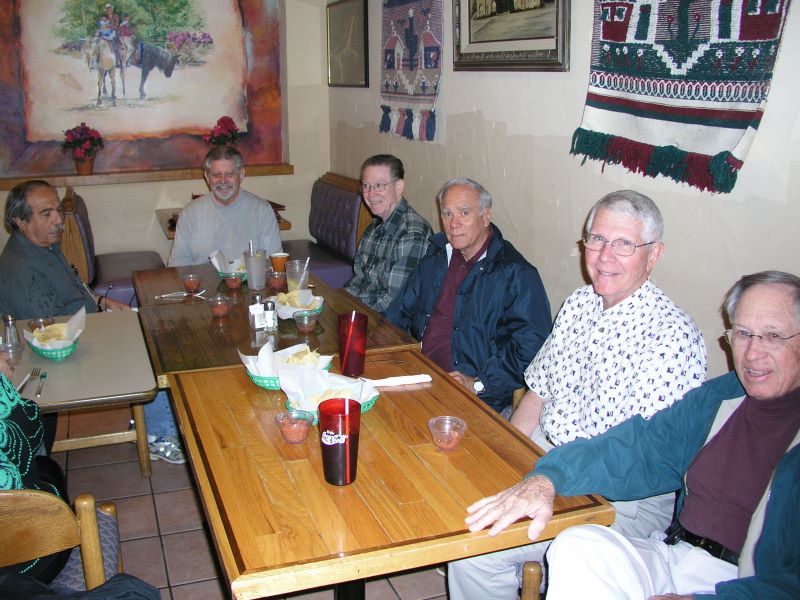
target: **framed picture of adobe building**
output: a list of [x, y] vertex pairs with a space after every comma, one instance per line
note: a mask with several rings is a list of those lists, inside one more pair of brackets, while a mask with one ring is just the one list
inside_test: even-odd
[[[231, 116], [242, 133], [237, 145], [247, 161], [248, 175], [289, 174], [293, 168], [283, 162], [285, 154], [281, 75], [281, 0], [160, 0], [156, 5], [148, 0], [127, 0], [105, 9], [106, 2], [90, 0], [54, 0], [8, 2], [0, 17], [0, 186], [6, 190], [22, 179], [43, 178], [58, 186], [201, 178], [200, 163], [209, 146], [202, 140], [222, 115]], [[106, 145], [95, 158], [94, 176], [76, 176], [71, 155], [60, 150], [65, 131], [84, 122], [101, 133]], [[103, 69], [102, 52], [116, 43], [119, 57]], [[118, 24], [110, 44], [104, 34], [110, 20]]]
[[454, 70], [474, 70], [497, 71], [507, 70], [528, 71], [569, 71], [569, 44], [570, 0], [453, 0]]

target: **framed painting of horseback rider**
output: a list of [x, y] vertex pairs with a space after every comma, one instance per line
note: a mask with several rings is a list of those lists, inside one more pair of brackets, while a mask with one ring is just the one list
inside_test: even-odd
[[280, 66], [280, 0], [160, 0], [157, 6], [148, 0], [53, 0], [46, 2], [15, 2], [0, 13], [0, 156], [0, 188], [13, 187], [15, 180], [41, 176], [60, 186], [69, 183], [74, 171], [71, 158], [59, 150], [64, 131], [78, 122], [89, 122], [104, 135], [105, 147], [95, 161], [95, 174], [80, 184], [195, 178], [199, 176], [196, 168], [208, 148], [202, 137], [221, 115], [231, 115], [242, 134], [237, 144], [248, 163], [248, 174], [290, 174], [292, 167], [283, 162], [282, 88]]

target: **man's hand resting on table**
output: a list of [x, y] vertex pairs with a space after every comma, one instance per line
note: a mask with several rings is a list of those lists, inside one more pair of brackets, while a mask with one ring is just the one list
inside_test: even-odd
[[127, 304], [107, 297], [103, 297], [99, 303], [100, 307], [105, 311], [131, 311], [131, 307]]
[[482, 499], [467, 508], [468, 514], [465, 521], [471, 531], [478, 531], [492, 525], [488, 533], [492, 536], [496, 535], [520, 518], [527, 516], [533, 519], [528, 529], [528, 538], [535, 541], [552, 516], [555, 490], [551, 481], [543, 476], [532, 476], [496, 495]]

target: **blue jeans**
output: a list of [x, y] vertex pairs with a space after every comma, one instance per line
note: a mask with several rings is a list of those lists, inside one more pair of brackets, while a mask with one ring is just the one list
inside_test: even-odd
[[161, 390], [151, 402], [144, 404], [145, 423], [148, 435], [152, 435], [157, 437], [168, 436], [178, 436], [178, 431], [174, 415], [171, 406], [167, 391]]

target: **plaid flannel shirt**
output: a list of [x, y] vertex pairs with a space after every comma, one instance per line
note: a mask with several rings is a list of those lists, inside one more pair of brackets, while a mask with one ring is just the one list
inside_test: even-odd
[[376, 217], [365, 231], [359, 243], [354, 266], [354, 275], [345, 287], [347, 291], [372, 308], [380, 312], [386, 309], [402, 287], [410, 274], [425, 254], [433, 232], [427, 221], [421, 216], [402, 198], [395, 209], [385, 222]]

